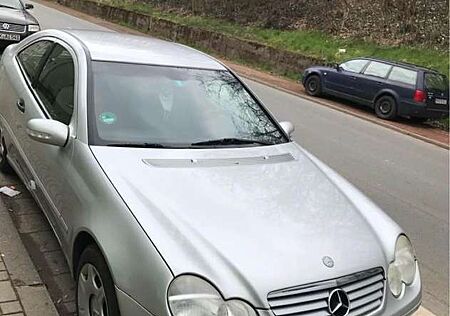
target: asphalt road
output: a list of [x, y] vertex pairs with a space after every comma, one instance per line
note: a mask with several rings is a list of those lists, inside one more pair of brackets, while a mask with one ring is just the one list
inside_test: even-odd
[[[340, 173], [368, 195], [407, 231], [415, 246], [421, 265], [421, 269], [424, 285], [424, 306], [438, 315], [448, 315], [449, 269], [449, 151], [385, 128], [286, 93], [246, 80], [279, 120], [289, 120], [296, 125], [295, 140], [304, 147]], [[34, 14], [45, 28], [105, 29], [96, 25], [35, 3]]]

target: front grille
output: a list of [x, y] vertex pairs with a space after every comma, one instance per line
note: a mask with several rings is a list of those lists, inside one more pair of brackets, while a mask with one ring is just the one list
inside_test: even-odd
[[350, 303], [350, 307], [349, 316], [369, 315], [381, 307], [383, 301], [385, 285], [385, 279], [382, 267], [369, 270], [342, 277], [337, 279], [304, 285], [281, 290], [274, 291], [268, 294], [268, 301], [272, 311], [277, 316], [325, 316], [330, 315], [328, 307], [328, 299], [331, 292], [335, 289], [342, 289], [347, 293]]
[[13, 24], [5, 22], [0, 22], [0, 32], [4, 32], [19, 33], [24, 33], [26, 29], [26, 27], [25, 25]]

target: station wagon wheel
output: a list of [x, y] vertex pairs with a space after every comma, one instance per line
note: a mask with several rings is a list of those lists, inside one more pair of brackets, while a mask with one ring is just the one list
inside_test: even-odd
[[375, 112], [377, 116], [383, 119], [391, 120], [395, 118], [397, 114], [397, 105], [395, 100], [393, 97], [385, 95], [385, 96], [380, 97], [375, 103]]
[[315, 75], [310, 75], [307, 79], [305, 83], [305, 87], [307, 94], [311, 95], [312, 96], [320, 96], [322, 93], [321, 80], [319, 76]]
[[78, 266], [76, 280], [77, 285], [76, 290], [76, 295], [77, 311], [79, 316], [118, 316], [120, 315], [113, 281], [105, 261], [97, 246], [90, 245], [82, 253]]
[[7, 159], [7, 152], [4, 140], [0, 135], [0, 171], [7, 174], [12, 172], [12, 168], [9, 163]]

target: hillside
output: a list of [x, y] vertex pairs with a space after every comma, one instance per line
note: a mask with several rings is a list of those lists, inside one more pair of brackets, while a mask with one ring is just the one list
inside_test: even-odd
[[448, 18], [449, 4], [448, 0], [303, 0], [250, 0], [244, 1], [222, 0], [136, 0], [136, 2], [148, 3], [157, 8], [176, 13], [202, 15], [216, 17], [247, 25], [287, 30], [316, 30], [346, 38], [348, 37], [373, 41], [380, 44], [391, 45], [406, 45], [424, 46], [438, 50], [447, 51], [449, 42], [449, 23]]

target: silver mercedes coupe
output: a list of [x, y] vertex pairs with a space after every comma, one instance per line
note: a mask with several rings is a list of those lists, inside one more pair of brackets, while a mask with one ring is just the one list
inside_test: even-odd
[[149, 38], [105, 32], [47, 29], [5, 49], [0, 66], [0, 167], [3, 172], [13, 170], [19, 175], [46, 215], [62, 247], [76, 282], [78, 315], [141, 316], [247, 316], [379, 315], [390, 316], [411, 315], [421, 304], [421, 282], [415, 252], [405, 232], [381, 210], [349, 183], [292, 140], [293, 125], [287, 122], [278, 123], [247, 86], [228, 68], [216, 60], [196, 50], [177, 44]]

